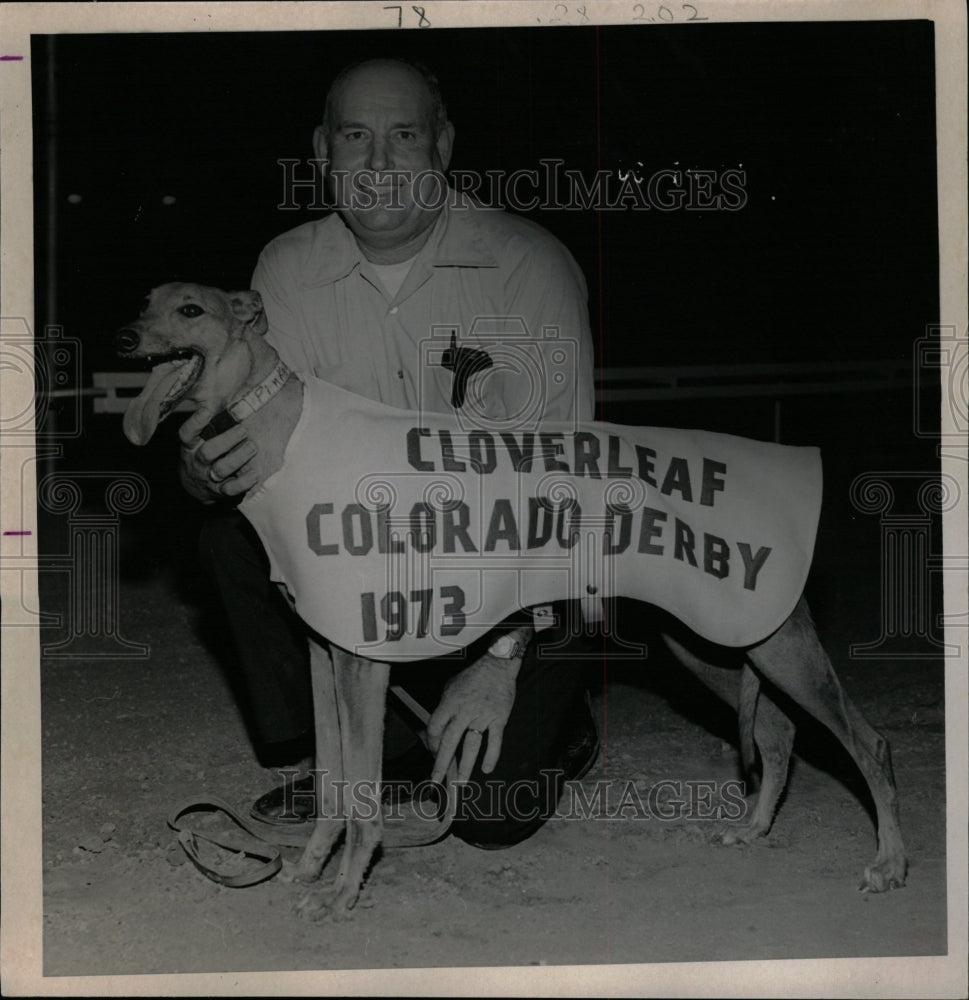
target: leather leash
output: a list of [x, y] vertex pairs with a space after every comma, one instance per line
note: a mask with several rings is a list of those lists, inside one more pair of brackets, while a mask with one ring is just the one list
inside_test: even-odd
[[[177, 833], [177, 838], [189, 859], [202, 874], [219, 884], [229, 887], [244, 887], [256, 884], [274, 876], [282, 868], [282, 859], [279, 849], [264, 839], [222, 799], [213, 797], [206, 799], [190, 798], [183, 800], [175, 806], [168, 818], [168, 826]], [[242, 837], [238, 833], [216, 836], [184, 827], [178, 823], [183, 814], [204, 809], [219, 810], [227, 814], [243, 831]], [[200, 841], [232, 852], [261, 860], [262, 864], [251, 872], [231, 874], [209, 866], [202, 859], [199, 847]]]
[[[314, 828], [312, 820], [289, 827], [243, 818], [225, 801], [217, 797], [190, 797], [180, 801], [172, 810], [167, 821], [189, 859], [202, 874], [221, 885], [236, 888], [251, 886], [271, 878], [281, 870], [282, 858], [278, 845], [298, 847], [305, 846]], [[422, 817], [427, 826], [425, 830], [410, 830], [405, 820], [399, 829], [385, 824], [384, 847], [424, 846], [440, 840], [449, 830], [454, 814], [453, 795], [447, 795], [448, 808], [440, 819], [434, 820]], [[211, 866], [202, 860], [199, 841], [231, 852], [260, 860], [261, 864], [252, 871], [244, 873], [230, 873]], [[224, 812], [241, 828], [241, 832], [213, 835], [188, 828], [179, 822], [183, 814], [204, 810]], [[389, 689], [422, 724], [426, 725], [430, 717], [426, 710], [398, 685], [391, 685]], [[445, 781], [445, 787], [454, 787], [458, 765], [452, 759]]]

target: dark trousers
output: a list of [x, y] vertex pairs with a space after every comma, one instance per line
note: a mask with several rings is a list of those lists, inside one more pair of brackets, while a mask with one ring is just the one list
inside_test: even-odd
[[[288, 764], [311, 750], [313, 727], [312, 699], [306, 629], [269, 577], [269, 563], [259, 538], [242, 514], [232, 510], [217, 513], [203, 524], [200, 540], [201, 556], [217, 586], [235, 644], [242, 692], [249, 724], [262, 760]], [[561, 788], [562, 753], [588, 716], [584, 701], [585, 663], [565, 623], [542, 632], [526, 652], [517, 681], [515, 702], [504, 733], [501, 755], [494, 772], [484, 776], [476, 766], [451, 830], [463, 839], [484, 845], [512, 844], [531, 834], [554, 810]], [[432, 713], [448, 678], [466, 666], [468, 661], [429, 661], [395, 666], [391, 678]], [[385, 755], [403, 752], [416, 738], [390, 704], [386, 722]], [[554, 644], [557, 648], [551, 656], [546, 650]]]

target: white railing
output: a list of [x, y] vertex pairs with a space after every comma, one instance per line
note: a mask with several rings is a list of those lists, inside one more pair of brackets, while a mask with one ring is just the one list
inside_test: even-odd
[[[601, 403], [725, 398], [779, 397], [797, 395], [840, 394], [901, 388], [912, 385], [911, 361], [880, 361], [871, 362], [819, 363], [786, 363], [595, 369], [596, 398]], [[131, 398], [146, 384], [148, 372], [94, 372], [92, 387], [53, 390], [49, 395], [54, 398], [72, 396], [92, 397], [94, 413], [123, 414]]]
[[776, 397], [795, 395], [836, 394], [907, 387], [912, 381], [911, 361], [874, 361], [870, 362], [711, 365], [687, 367], [639, 368], [609, 368], [596, 370], [596, 395], [600, 402], [679, 400], [706, 398]]

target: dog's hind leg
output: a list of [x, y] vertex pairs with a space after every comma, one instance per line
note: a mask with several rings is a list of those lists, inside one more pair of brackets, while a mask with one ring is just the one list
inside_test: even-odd
[[876, 807], [878, 828], [878, 851], [874, 862], [866, 870], [860, 888], [866, 891], [882, 891], [904, 885], [907, 862], [898, 822], [897, 794], [891, 765], [889, 744], [870, 725], [847, 697], [817, 636], [804, 597], [785, 624], [767, 640], [748, 651], [751, 662], [767, 678], [830, 729], [854, 759], [866, 780]]
[[674, 654], [702, 683], [737, 711], [744, 770], [749, 774], [754, 764], [752, 746], [756, 745], [761, 761], [761, 776], [760, 787], [752, 808], [743, 822], [731, 825], [719, 835], [724, 844], [748, 843], [767, 833], [771, 826], [778, 801], [786, 783], [795, 732], [794, 724], [775, 702], [760, 688], [759, 681], [747, 665], [737, 669], [718, 665], [709, 662], [674, 638], [664, 633], [663, 638]]
[[[310, 839], [292, 875], [298, 881], [311, 882], [317, 879], [345, 825], [340, 782], [344, 779], [334, 664], [328, 651], [311, 638], [310, 655], [316, 750], [317, 814]], [[308, 895], [300, 905], [301, 911], [310, 899]]]
[[[760, 755], [761, 765], [761, 780], [754, 806], [744, 821], [730, 826], [721, 835], [723, 844], [748, 843], [767, 834], [771, 827], [779, 799], [786, 785], [796, 729], [794, 723], [761, 687], [751, 668], [745, 664], [741, 671], [740, 715], [741, 745], [754, 743]], [[745, 754], [745, 767], [749, 770], [752, 764], [750, 751]]]

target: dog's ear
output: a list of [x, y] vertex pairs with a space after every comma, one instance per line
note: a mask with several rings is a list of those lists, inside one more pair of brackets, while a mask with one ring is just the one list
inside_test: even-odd
[[268, 328], [260, 294], [254, 290], [231, 292], [229, 298], [232, 311], [236, 317], [259, 334], [264, 334]]

